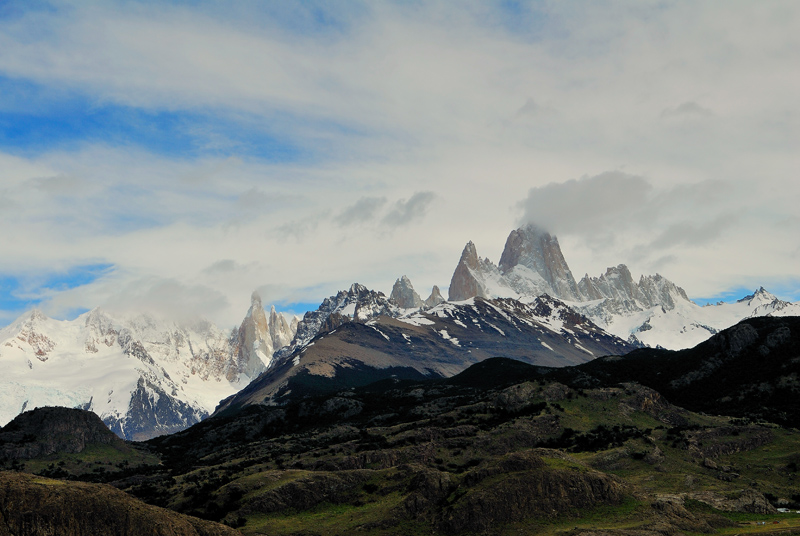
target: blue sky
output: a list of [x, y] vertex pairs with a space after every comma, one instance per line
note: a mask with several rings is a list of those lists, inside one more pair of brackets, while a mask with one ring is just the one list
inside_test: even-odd
[[0, 11], [0, 325], [34, 305], [60, 319], [97, 306], [150, 307], [175, 312], [176, 304], [228, 326], [239, 322], [256, 288], [268, 304], [301, 312], [356, 281], [388, 293], [395, 278], [407, 274], [422, 295], [435, 284], [445, 292], [464, 243], [474, 240], [480, 255], [497, 262], [508, 232], [531, 220], [557, 233], [573, 273], [597, 275], [622, 262], [635, 274], [662, 273], [699, 302], [737, 299], [762, 285], [784, 299], [797, 300], [800, 267], [799, 160], [800, 39], [796, 31], [800, 9], [794, 2], [743, 3], [553, 2], [238, 2], [72, 1], [2, 2]]
[[[107, 264], [96, 264], [94, 265], [73, 266], [63, 272], [48, 272], [40, 274], [28, 274], [4, 275], [0, 280], [0, 310], [11, 315], [26, 311], [38, 306], [52, 294], [88, 285], [112, 271], [114, 266]], [[89, 310], [84, 307], [79, 307], [72, 311], [67, 312], [67, 316], [75, 316]]]

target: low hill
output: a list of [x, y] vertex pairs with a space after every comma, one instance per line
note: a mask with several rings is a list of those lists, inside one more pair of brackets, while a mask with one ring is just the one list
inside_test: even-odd
[[179, 514], [169, 510], [148, 505], [108, 485], [95, 484], [48, 479], [28, 474], [0, 471], [0, 536], [76, 535], [133, 536], [233, 536], [239, 532], [219, 524]]

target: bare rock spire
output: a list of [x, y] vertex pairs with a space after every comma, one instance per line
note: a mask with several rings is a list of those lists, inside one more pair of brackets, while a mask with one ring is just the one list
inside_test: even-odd
[[479, 269], [479, 260], [475, 246], [473, 242], [469, 241], [466, 245], [462, 253], [461, 257], [452, 277], [449, 289], [449, 301], [459, 301], [468, 299], [477, 296], [485, 296], [485, 290], [474, 274]]
[[403, 309], [419, 308], [423, 306], [423, 302], [419, 294], [415, 291], [411, 282], [407, 276], [404, 275], [395, 281], [390, 297], [390, 301], [392, 301], [398, 306]]

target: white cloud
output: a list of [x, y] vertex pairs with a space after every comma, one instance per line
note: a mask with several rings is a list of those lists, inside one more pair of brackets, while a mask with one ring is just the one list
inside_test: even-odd
[[320, 299], [357, 280], [388, 292], [397, 276], [408, 273], [417, 288], [445, 287], [466, 240], [475, 240], [481, 254], [496, 259], [519, 213], [558, 232], [572, 269], [594, 273], [623, 261], [642, 272], [657, 268], [693, 293], [706, 296], [758, 276], [777, 280], [799, 271], [797, 228], [782, 224], [800, 204], [800, 146], [798, 4], [791, 2], [750, 3], [720, 8], [712, 4], [545, 4], [510, 26], [494, 4], [464, 2], [456, 9], [446, 4], [367, 3], [356, 12], [333, 5], [336, 28], [314, 32], [302, 7], [274, 7], [278, 15], [242, 4], [227, 13], [213, 5], [165, 6], [161, 3], [74, 3], [0, 22], [0, 76], [80, 95], [98, 106], [123, 106], [186, 118], [190, 130], [193, 113], [213, 116], [245, 134], [257, 131], [306, 152], [294, 159], [276, 160], [212, 126], [197, 136], [207, 144], [193, 156], [95, 140], [30, 152], [0, 147], [0, 273], [101, 260], [119, 267], [115, 279], [65, 293], [63, 308], [97, 305], [137, 281], [172, 282], [171, 292], [230, 326], [246, 311], [253, 288], [268, 288], [271, 301]]

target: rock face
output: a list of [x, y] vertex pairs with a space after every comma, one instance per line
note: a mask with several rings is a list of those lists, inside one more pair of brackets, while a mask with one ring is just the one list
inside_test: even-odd
[[661, 305], [668, 310], [675, 308], [677, 300], [690, 301], [685, 291], [670, 281], [658, 274], [651, 276], [641, 276], [637, 285], [626, 265], [622, 264], [615, 267], [610, 267], [600, 277], [592, 278], [586, 274], [577, 285], [583, 301], [606, 299], [614, 302], [616, 310], [634, 312]]
[[264, 371], [271, 365], [274, 352], [290, 343], [294, 334], [292, 328], [283, 315], [278, 314], [273, 305], [267, 319], [260, 295], [255, 291], [251, 298], [251, 306], [236, 334], [233, 343], [236, 358], [235, 366], [228, 374], [228, 378], [232, 379], [237, 374], [243, 374], [252, 379]]
[[0, 536], [33, 536], [48, 535], [71, 536], [91, 535], [128, 536], [146, 535], [169, 536], [235, 536], [239, 532], [219, 524], [191, 517], [146, 504], [108, 485], [61, 481], [20, 473], [0, 472]]
[[417, 292], [415, 291], [411, 282], [407, 276], [403, 275], [401, 278], [397, 279], [394, 285], [389, 299], [399, 307], [402, 309], [418, 309], [424, 305], [423, 301]]
[[527, 269], [537, 275], [548, 285], [551, 290], [550, 294], [561, 299], [576, 301], [582, 300], [577, 285], [561, 251], [557, 238], [534, 226], [528, 225], [511, 232], [508, 238], [503, 252], [500, 259], [499, 268], [502, 274], [506, 275], [510, 274], [520, 267]]
[[487, 259], [478, 257], [474, 243], [470, 240], [465, 247], [452, 277], [449, 289], [449, 301], [462, 301], [474, 297], [505, 297], [511, 295], [516, 295], [505, 280], [496, 265]]

